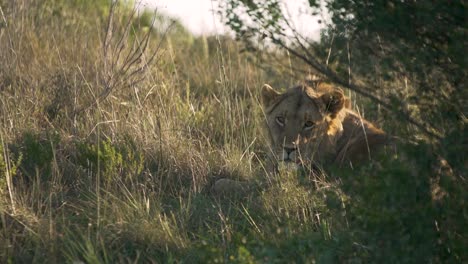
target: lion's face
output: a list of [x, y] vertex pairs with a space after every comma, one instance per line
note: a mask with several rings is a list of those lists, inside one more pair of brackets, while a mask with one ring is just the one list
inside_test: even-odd
[[337, 117], [344, 105], [344, 95], [339, 91], [333, 91], [319, 92], [307, 86], [300, 86], [290, 89], [282, 94], [277, 92], [267, 85], [262, 88], [262, 101], [273, 152], [279, 161], [301, 163], [324, 159], [327, 154], [334, 152], [334, 144], [342, 129], [341, 123]]

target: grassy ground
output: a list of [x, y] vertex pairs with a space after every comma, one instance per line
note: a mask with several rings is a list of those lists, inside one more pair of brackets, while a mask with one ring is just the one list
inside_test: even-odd
[[[266, 81], [278, 87], [286, 87], [303, 78], [290, 75], [291, 69], [277, 70], [270, 66], [261, 66], [254, 55], [241, 52], [239, 45], [227, 37], [193, 37], [178, 25], [163, 38], [163, 30], [151, 34], [147, 48], [139, 46], [148, 30], [144, 20], [134, 22], [134, 28], [125, 34], [128, 11], [116, 11], [113, 35], [106, 34], [108, 9], [58, 1], [22, 1], [16, 5], [0, 1], [0, 62], [0, 263], [159, 263], [174, 262], [197, 263], [326, 263], [347, 262], [354, 263], [383, 263], [466, 262], [467, 232], [466, 183], [463, 179], [465, 160], [451, 152], [437, 153], [429, 142], [401, 143], [401, 155], [384, 156], [381, 161], [351, 171], [332, 169], [326, 174], [312, 179], [300, 171], [282, 171], [276, 177], [265, 173], [266, 140], [262, 132], [262, 116], [257, 91]], [[251, 191], [240, 195], [216, 196], [210, 189], [219, 177], [251, 182]], [[396, 122], [387, 121], [383, 124], [388, 131], [417, 132]], [[454, 157], [450, 169], [438, 154]], [[138, 59], [132, 64], [126, 64], [128, 58]], [[155, 51], [155, 60], [146, 64]]]

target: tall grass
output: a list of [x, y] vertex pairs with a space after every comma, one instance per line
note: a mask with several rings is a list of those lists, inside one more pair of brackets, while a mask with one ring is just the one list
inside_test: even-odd
[[[267, 143], [262, 131], [263, 116], [259, 104], [257, 88], [267, 82], [288, 87], [290, 69], [277, 70], [258, 64], [257, 57], [241, 51], [241, 47], [229, 37], [193, 37], [176, 23], [175, 30], [164, 35], [165, 18], [159, 17], [152, 33], [143, 18], [131, 18], [132, 8], [116, 6], [112, 36], [106, 31], [109, 11], [105, 4], [95, 5], [87, 1], [19, 1], [15, 5], [0, 1], [2, 12], [0, 30], [0, 144], [0, 263], [52, 263], [73, 262], [96, 263], [148, 263], [172, 262], [203, 263], [235, 262], [240, 263], [267, 262], [343, 262], [381, 260], [397, 252], [392, 261], [434, 260], [442, 262], [446, 259], [461, 261], [466, 237], [460, 224], [462, 220], [450, 207], [431, 205], [429, 177], [417, 177], [432, 171], [423, 160], [414, 161], [419, 171], [408, 167], [412, 159], [398, 170], [387, 170], [402, 161], [392, 157], [381, 167], [375, 165], [351, 172], [336, 171], [313, 180], [303, 172], [286, 170], [275, 176], [265, 172]], [[220, 177], [251, 183], [250, 191], [236, 196], [219, 196], [212, 192], [212, 186]], [[120, 65], [111, 54], [131, 55], [133, 51], [141, 52], [140, 60], [133, 65], [139, 71], [128, 78], [110, 70]], [[106, 95], [106, 82], [112, 74], [121, 81]], [[439, 186], [442, 199], [444, 190], [457, 187], [450, 179]], [[413, 232], [404, 232], [426, 215], [426, 220]], [[412, 186], [419, 186], [421, 195], [411, 196]], [[137, 46], [149, 35], [147, 48]], [[415, 153], [431, 156], [417, 147]], [[111, 53], [105, 54], [106, 42]], [[463, 198], [456, 203], [463, 206]]]

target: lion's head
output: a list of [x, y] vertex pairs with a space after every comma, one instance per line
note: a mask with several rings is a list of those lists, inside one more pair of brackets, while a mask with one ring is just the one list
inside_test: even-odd
[[277, 92], [268, 85], [264, 85], [262, 89], [261, 95], [264, 113], [266, 118], [266, 123], [270, 138], [272, 151], [278, 161], [301, 163], [325, 159], [329, 155], [334, 155], [336, 142], [343, 130], [341, 122], [343, 109], [345, 104], [345, 98], [342, 92], [325, 84], [315, 89], [304, 85], [300, 85], [290, 89], [283, 93]]

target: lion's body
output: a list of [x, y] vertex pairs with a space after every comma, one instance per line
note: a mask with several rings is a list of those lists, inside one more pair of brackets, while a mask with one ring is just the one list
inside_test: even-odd
[[335, 159], [334, 157], [334, 162], [341, 165], [350, 162], [355, 164], [365, 160], [370, 160], [373, 154], [376, 154], [380, 148], [388, 142], [388, 136], [381, 130], [355, 112], [349, 109], [344, 109], [345, 116], [342, 122], [343, 130], [337, 141]]
[[341, 91], [333, 89], [330, 85], [322, 84], [315, 88], [301, 85], [290, 89], [281, 94], [275, 91], [267, 85], [262, 89], [262, 99], [268, 133], [270, 137], [271, 149], [276, 160], [305, 164], [310, 163], [323, 165], [333, 163], [340, 165], [349, 164], [355, 164], [372, 157], [379, 148], [387, 143], [387, 135], [371, 123], [361, 118], [359, 114], [350, 109], [349, 104]]

